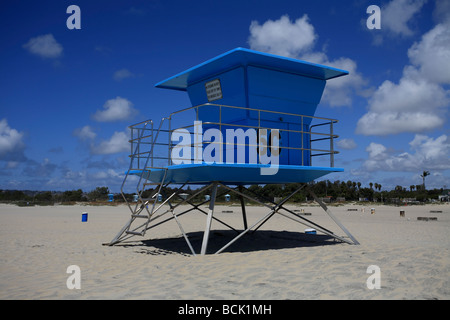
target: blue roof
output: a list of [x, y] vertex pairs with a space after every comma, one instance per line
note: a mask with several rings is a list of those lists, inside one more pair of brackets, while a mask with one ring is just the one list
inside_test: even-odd
[[236, 48], [209, 60], [154, 85], [159, 88], [163, 88], [186, 91], [188, 86], [191, 84], [213, 76], [221, 72], [240, 66], [255, 66], [303, 76], [325, 80], [347, 75], [348, 71], [295, 59], [284, 57], [243, 48]]

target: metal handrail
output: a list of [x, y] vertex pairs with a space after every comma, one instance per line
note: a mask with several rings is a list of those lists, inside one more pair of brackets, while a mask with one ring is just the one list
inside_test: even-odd
[[300, 116], [306, 118], [325, 120], [332, 121], [336, 123], [339, 120], [329, 118], [312, 116], [303, 115], [299, 114], [276, 111], [260, 109], [253, 108], [247, 107], [234, 106], [217, 104], [211, 103], [206, 103], [199, 105], [190, 107], [180, 110], [171, 113], [169, 117], [167, 118], [171, 118], [173, 114], [174, 115], [178, 113], [184, 112], [189, 110], [196, 109], [207, 106], [213, 106], [229, 108], [240, 109], [250, 111], [256, 111], [270, 113], [283, 115], [294, 116]]
[[[279, 149], [293, 150], [297, 150], [301, 151], [301, 165], [305, 165], [304, 156], [304, 152], [309, 150], [309, 165], [312, 165], [312, 157], [322, 156], [326, 155], [330, 156], [330, 166], [334, 168], [334, 155], [340, 153], [334, 149], [334, 139], [339, 137], [333, 133], [333, 125], [339, 121], [334, 119], [283, 112], [241, 107], [208, 103], [182, 109], [171, 113], [170, 115], [162, 120], [158, 129], [154, 130], [151, 120], [144, 121], [128, 126], [131, 130], [131, 138], [129, 141], [132, 146], [131, 161], [137, 160], [137, 169], [149, 168], [154, 166], [154, 160], [166, 160], [169, 167], [174, 161], [182, 159], [172, 158], [171, 154], [174, 147], [171, 138], [173, 131], [181, 129], [186, 129], [192, 136], [194, 132], [189, 131], [194, 129], [196, 124], [181, 125], [176, 128], [172, 129], [173, 123], [180, 114], [194, 110], [196, 111], [196, 118], [198, 121], [199, 110], [204, 107], [209, 108], [213, 107], [218, 108], [218, 115], [219, 121], [204, 121], [201, 125], [216, 126], [222, 131], [222, 126], [241, 128], [250, 128], [258, 130], [263, 129], [271, 130], [276, 129], [280, 132], [286, 132], [300, 135], [301, 146], [280, 146]], [[258, 118], [250, 118], [257, 121], [257, 125], [226, 123], [222, 122], [222, 109], [237, 109], [244, 110], [248, 112], [257, 112]], [[266, 121], [273, 121], [269, 119], [261, 118], [265, 114], [280, 115], [293, 117], [299, 121], [289, 121], [288, 123], [299, 125], [301, 130], [293, 129], [274, 128], [271, 126], [261, 126], [261, 120]], [[242, 144], [219, 141], [209, 142], [202, 141], [202, 145], [211, 144], [245, 146], [259, 146], [249, 143]], [[330, 140], [330, 145], [329, 149], [319, 148], [313, 148], [312, 143], [326, 140]], [[164, 156], [155, 154], [155, 147], [162, 147], [167, 148], [167, 156]], [[312, 129], [321, 126], [328, 126], [328, 133], [314, 131]], [[162, 141], [157, 137], [161, 133], [168, 134], [168, 141]], [[307, 131], [303, 124], [314, 121], [322, 121], [317, 124], [308, 125]], [[189, 146], [194, 147], [196, 143], [192, 143], [185, 145], [177, 144], [175, 147]], [[139, 159], [146, 159], [146, 164], [142, 167]], [[165, 119], [169, 128], [162, 128]], [[304, 146], [304, 138], [308, 139], [308, 145]], [[135, 130], [139, 134], [136, 139], [133, 134]], [[148, 122], [152, 124], [150, 129], [147, 126]], [[136, 148], [133, 152], [133, 147], [136, 143]], [[221, 154], [223, 148], [219, 148]], [[150, 158], [150, 166], [147, 165]], [[195, 118], [190, 115], [190, 119]]]

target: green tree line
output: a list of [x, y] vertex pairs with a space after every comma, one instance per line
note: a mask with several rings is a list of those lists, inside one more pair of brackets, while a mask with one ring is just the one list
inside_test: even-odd
[[[382, 186], [377, 183], [369, 183], [369, 187], [363, 187], [360, 182], [348, 181], [333, 181], [326, 180], [310, 183], [310, 187], [317, 196], [321, 198], [328, 198], [332, 201], [357, 201], [362, 200], [367, 201], [390, 202], [407, 198], [422, 202], [432, 199], [438, 199], [438, 196], [443, 193], [443, 189], [438, 189], [426, 190], [423, 184], [419, 185], [412, 185], [408, 187], [397, 186], [392, 190], [382, 190]], [[86, 193], [80, 189], [61, 192], [53, 192], [47, 191], [41, 192], [37, 192], [31, 195], [23, 191], [13, 190], [0, 190], [0, 202], [54, 203], [93, 201], [108, 201], [109, 187], [98, 187], [95, 189]], [[301, 185], [297, 183], [286, 184], [252, 185], [242, 192], [263, 201], [268, 200], [272, 200], [276, 197], [281, 198], [287, 197]], [[227, 193], [230, 197], [230, 201], [235, 202], [239, 201], [239, 195], [219, 186], [217, 201], [224, 201]], [[290, 199], [291, 202], [302, 202], [312, 199], [305, 187]], [[211, 194], [209, 189], [195, 197], [194, 202], [200, 202], [204, 200], [206, 194]], [[150, 198], [156, 191], [152, 189], [148, 189], [142, 193], [142, 198]], [[191, 195], [199, 191], [198, 189], [188, 186], [182, 192]], [[122, 202], [124, 200], [121, 194], [117, 194], [113, 197], [115, 202]], [[166, 188], [166, 194], [170, 195], [177, 189], [175, 188]], [[134, 194], [125, 194], [127, 201], [133, 201]], [[174, 198], [175, 203], [178, 200]]]
[[22, 202], [46, 204], [52, 204], [56, 202], [62, 203], [67, 202], [99, 201], [106, 201], [108, 198], [109, 191], [108, 187], [98, 187], [95, 189], [86, 193], [81, 190], [83, 189], [71, 190], [60, 192], [43, 191], [41, 192], [29, 192], [17, 190], [0, 190], [0, 202]]
[[[408, 188], [397, 186], [392, 190], [382, 190], [382, 185], [378, 183], [369, 183], [369, 187], [363, 187], [360, 182], [348, 181], [333, 181], [325, 180], [311, 183], [310, 187], [315, 194], [321, 198], [328, 198], [332, 201], [371, 201], [395, 203], [403, 199], [414, 199], [417, 201], [424, 202], [430, 199], [438, 199], [438, 196], [443, 193], [443, 189], [437, 189], [427, 190], [421, 185], [415, 185]], [[274, 197], [281, 198], [286, 197], [296, 190], [300, 185], [299, 183], [286, 184], [252, 185], [242, 192], [261, 201], [269, 200], [273, 201]], [[239, 195], [224, 188], [219, 186], [217, 193], [218, 194], [217, 201], [225, 201], [225, 195], [229, 194], [231, 203], [239, 201]], [[313, 199], [305, 188], [300, 191], [290, 198], [290, 202], [302, 202]], [[196, 196], [193, 200], [197, 203], [204, 200], [206, 195], [210, 195], [211, 190], [208, 190]], [[141, 194], [143, 198], [150, 198], [157, 191], [150, 189]], [[189, 195], [196, 193], [199, 189], [192, 189], [188, 186], [183, 192]], [[167, 196], [172, 194], [176, 189], [166, 189]], [[129, 195], [129, 199], [132, 199], [132, 195]]]

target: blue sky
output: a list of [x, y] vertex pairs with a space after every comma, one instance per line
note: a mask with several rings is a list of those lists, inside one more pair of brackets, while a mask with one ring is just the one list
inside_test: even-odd
[[[112, 192], [119, 192], [124, 172], [128, 167], [128, 125], [150, 118], [157, 121], [171, 112], [191, 105], [186, 93], [154, 88], [158, 82], [236, 47], [248, 48], [325, 64], [350, 71], [350, 76], [329, 81], [316, 115], [338, 119], [339, 123], [335, 129], [340, 136], [335, 166], [344, 168], [346, 172], [325, 176], [328, 180], [361, 181], [364, 187], [371, 182], [381, 184], [383, 189], [391, 189], [398, 185], [406, 187], [422, 183], [421, 173], [428, 169], [427, 188], [450, 186], [450, 132], [449, 128], [450, 82], [450, 1], [420, 0], [361, 1], [233, 1], [3, 1], [0, 6], [0, 189], [63, 190], [82, 189], [87, 192], [98, 186], [108, 186]], [[81, 29], [69, 30], [66, 25], [68, 5], [77, 4], [81, 10]], [[381, 9], [381, 29], [367, 29], [366, 22], [369, 16], [366, 12], [368, 5], [378, 5]]]

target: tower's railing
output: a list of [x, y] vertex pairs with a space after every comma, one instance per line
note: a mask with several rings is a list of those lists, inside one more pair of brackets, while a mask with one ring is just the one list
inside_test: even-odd
[[[323, 159], [328, 157], [329, 162], [321, 160], [320, 166], [334, 167], [334, 155], [339, 152], [334, 149], [335, 139], [339, 137], [334, 132], [334, 126], [338, 121], [333, 119], [259, 109], [213, 104], [204, 104], [172, 112], [158, 128], [154, 128], [152, 120], [145, 121], [129, 126], [131, 137], [129, 141], [131, 146], [130, 156], [131, 160], [130, 170], [141, 170], [154, 167], [163, 168], [182, 162], [198, 163], [205, 160], [197, 155], [209, 144], [215, 144], [224, 146], [216, 149], [222, 152], [231, 145], [257, 149], [261, 147], [259, 139], [261, 130], [265, 130], [269, 133], [274, 130], [279, 131], [279, 155], [289, 154], [289, 161], [283, 164], [294, 165], [311, 166], [313, 158], [319, 157]], [[242, 141], [230, 142], [225, 139], [225, 130], [235, 130], [240, 129], [246, 132], [253, 129], [256, 133], [256, 143], [249, 138]], [[199, 135], [204, 134], [209, 129], [216, 129], [216, 134], [222, 134], [220, 141], [199, 138]], [[185, 154], [180, 157], [175, 156], [176, 148], [187, 148], [191, 150], [190, 154]], [[178, 134], [178, 140], [173, 140], [174, 132]], [[226, 164], [225, 154], [219, 157]], [[180, 133], [184, 133], [184, 139], [180, 138]], [[270, 137], [267, 145], [270, 147]]]

